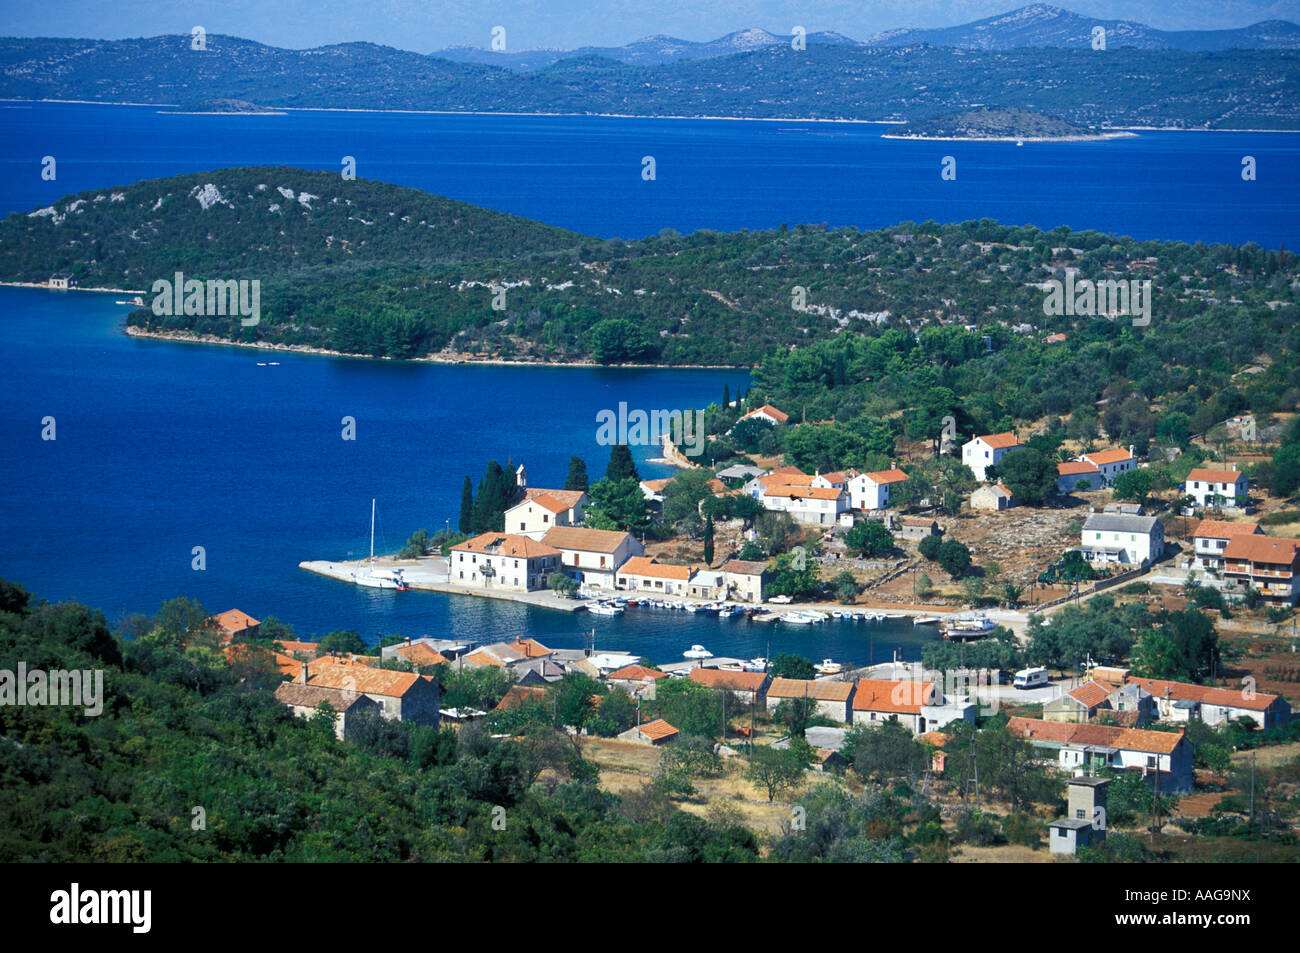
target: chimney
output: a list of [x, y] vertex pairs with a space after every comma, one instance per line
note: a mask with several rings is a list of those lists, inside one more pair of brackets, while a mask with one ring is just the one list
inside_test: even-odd
[[411, 645], [411, 638], [409, 637], [405, 637], [404, 643], [407, 647]]
[[308, 674], [309, 662], [305, 661], [301, 665], [298, 682], [302, 684], [307, 684], [309, 676]]

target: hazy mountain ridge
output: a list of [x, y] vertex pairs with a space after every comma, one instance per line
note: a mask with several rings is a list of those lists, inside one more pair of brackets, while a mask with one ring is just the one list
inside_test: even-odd
[[1181, 51], [1022, 49], [1000, 52], [925, 46], [853, 46], [810, 43], [805, 50], [793, 50], [788, 43], [732, 55], [636, 67], [595, 55], [566, 59], [533, 73], [445, 60], [359, 42], [304, 51], [283, 50], [236, 38], [208, 34], [206, 52], [191, 51], [188, 35], [115, 41], [0, 39], [0, 98], [172, 103], [229, 98], [282, 108], [333, 108], [443, 111], [881, 120], [907, 121], [950, 110], [993, 106], [1043, 112], [1080, 125], [1300, 129], [1300, 50], [1185, 53]]

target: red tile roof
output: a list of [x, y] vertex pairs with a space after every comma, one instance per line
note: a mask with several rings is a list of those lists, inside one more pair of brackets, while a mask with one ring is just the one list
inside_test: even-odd
[[480, 554], [529, 559], [539, 557], [560, 555], [560, 551], [551, 546], [522, 535], [494, 532], [487, 532], [451, 546], [452, 551], [465, 551]]
[[308, 670], [308, 685], [318, 685], [324, 687], [395, 697], [402, 697], [421, 681], [432, 681], [427, 677], [405, 672], [376, 668], [366, 665], [340, 659], [324, 658], [301, 664], [306, 665]]
[[1135, 459], [1128, 449], [1111, 449], [1082, 455], [1085, 459], [1099, 466]]
[[744, 415], [741, 419], [747, 419], [756, 415], [761, 412], [766, 414], [774, 419], [779, 423], [786, 423], [789, 419], [787, 414], [768, 404], [766, 404]]
[[678, 730], [663, 719], [658, 719], [639, 726], [639, 731], [652, 741], [662, 740], [678, 734]]
[[878, 485], [890, 484], [904, 481], [909, 478], [907, 473], [902, 470], [895, 467], [887, 470], [867, 472], [863, 475], [870, 481]]
[[1194, 481], [1218, 483], [1229, 483], [1234, 484], [1245, 477], [1244, 472], [1237, 470], [1226, 470], [1197, 468], [1190, 471], [1185, 481]]
[[545, 497], [563, 504], [568, 508], [575, 507], [581, 503], [582, 497], [586, 495], [583, 491], [575, 491], [538, 488], [527, 488], [524, 492], [524, 499], [537, 499]]
[[910, 714], [919, 714], [923, 705], [928, 704], [934, 692], [934, 683], [906, 680], [899, 681], [871, 679], [860, 679], [857, 683], [853, 706], [854, 711], [880, 711]]
[[1230, 538], [1222, 554], [1225, 559], [1246, 560], [1255, 563], [1290, 565], [1295, 562], [1300, 545], [1300, 540], [1275, 538], [1258, 535], [1238, 535]]
[[1058, 476], [1063, 476], [1081, 474], [1089, 474], [1100, 473], [1098, 467], [1083, 461], [1071, 461], [1057, 464]]
[[1067, 693], [1090, 709], [1096, 708], [1103, 704], [1114, 689], [1096, 681], [1089, 681]]
[[1137, 685], [1154, 696], [1161, 699], [1168, 697], [1172, 700], [1184, 700], [1219, 706], [1227, 706], [1263, 712], [1278, 699], [1278, 695], [1254, 692], [1254, 698], [1247, 698], [1242, 690], [1200, 685], [1173, 681], [1134, 677], [1129, 676], [1128, 683]]
[[1021, 446], [1020, 442], [1014, 433], [1008, 432], [1003, 433], [984, 435], [977, 438], [992, 449], [1005, 449]]
[[618, 575], [623, 577], [630, 575], [687, 581], [693, 573], [693, 566], [678, 566], [658, 563], [654, 557], [636, 556], [628, 559], [618, 568]]
[[643, 681], [648, 679], [655, 680], [668, 677], [666, 673], [638, 664], [633, 664], [621, 668], [610, 673], [607, 678], [611, 680], [628, 680]]
[[1009, 730], [1029, 739], [1064, 744], [1089, 745], [1136, 751], [1171, 754], [1184, 739], [1183, 731], [1175, 733], [1090, 724], [1082, 724], [1051, 722], [1021, 717], [1011, 717], [1007, 726]]
[[855, 686], [850, 682], [774, 678], [767, 692], [768, 698], [789, 698], [808, 697], [823, 701], [847, 701], [853, 692]]
[[231, 609], [213, 616], [213, 621], [222, 629], [231, 635], [259, 625], [259, 621], [238, 609]]
[[1192, 533], [1192, 537], [1227, 539], [1239, 535], [1251, 535], [1262, 534], [1258, 523], [1248, 523], [1203, 519], [1197, 525]]
[[530, 687], [518, 685], [513, 685], [508, 690], [499, 703], [495, 706], [494, 711], [500, 711], [509, 710], [520, 706], [527, 700], [537, 698], [544, 698], [546, 693], [545, 689], [538, 687]]
[[414, 644], [397, 648], [394, 653], [415, 665], [422, 666], [449, 664], [449, 660], [439, 652], [433, 649], [425, 643], [414, 643]]
[[545, 534], [543, 540], [546, 545], [569, 550], [609, 553], [613, 553], [627, 540], [631, 538], [627, 532], [592, 529], [580, 527], [554, 527]]

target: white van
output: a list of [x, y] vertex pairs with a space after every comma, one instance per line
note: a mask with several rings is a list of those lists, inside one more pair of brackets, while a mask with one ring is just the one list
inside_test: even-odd
[[1037, 667], [1018, 671], [1014, 676], [1013, 687], [1017, 689], [1030, 689], [1049, 685], [1048, 670], [1044, 667]]

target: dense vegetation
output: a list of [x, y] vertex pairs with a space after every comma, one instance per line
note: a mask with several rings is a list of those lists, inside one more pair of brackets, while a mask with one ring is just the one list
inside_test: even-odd
[[203, 52], [191, 51], [189, 35], [113, 41], [9, 38], [0, 40], [0, 98], [146, 102], [233, 98], [274, 106], [468, 111], [597, 113], [651, 116], [711, 116], [882, 119], [912, 117], [986, 104], [1040, 110], [1078, 124], [1288, 129], [1300, 126], [1300, 58], [1294, 50], [1199, 52], [1110, 49], [1101, 55], [1089, 49], [964, 50], [923, 45], [878, 48], [813, 43], [797, 51], [787, 42], [740, 54], [657, 65], [630, 65], [596, 55], [575, 55], [531, 73], [446, 60], [359, 42], [309, 50], [286, 50], [212, 33]]
[[104, 669], [104, 714], [86, 718], [80, 708], [0, 706], [0, 861], [283, 861], [684, 861], [757, 859], [755, 835], [731, 822], [710, 822], [681, 811], [653, 787], [619, 798], [598, 789], [595, 769], [568, 737], [548, 727], [534, 727], [513, 740], [492, 740], [484, 730], [441, 731], [375, 718], [350, 742], [334, 739], [331, 717], [297, 720], [270, 693], [282, 676], [255, 650], [228, 663], [203, 625], [208, 615], [186, 599], [165, 604], [155, 618], [133, 620], [130, 640], [110, 631], [102, 615], [81, 605], [32, 602], [20, 587], [0, 581], [0, 668]]
[[1067, 138], [1096, 135], [1097, 131], [1037, 113], [1018, 109], [976, 109], [945, 113], [892, 127], [884, 134], [888, 137], [909, 137], [955, 139], [1018, 138], [1034, 139]]

